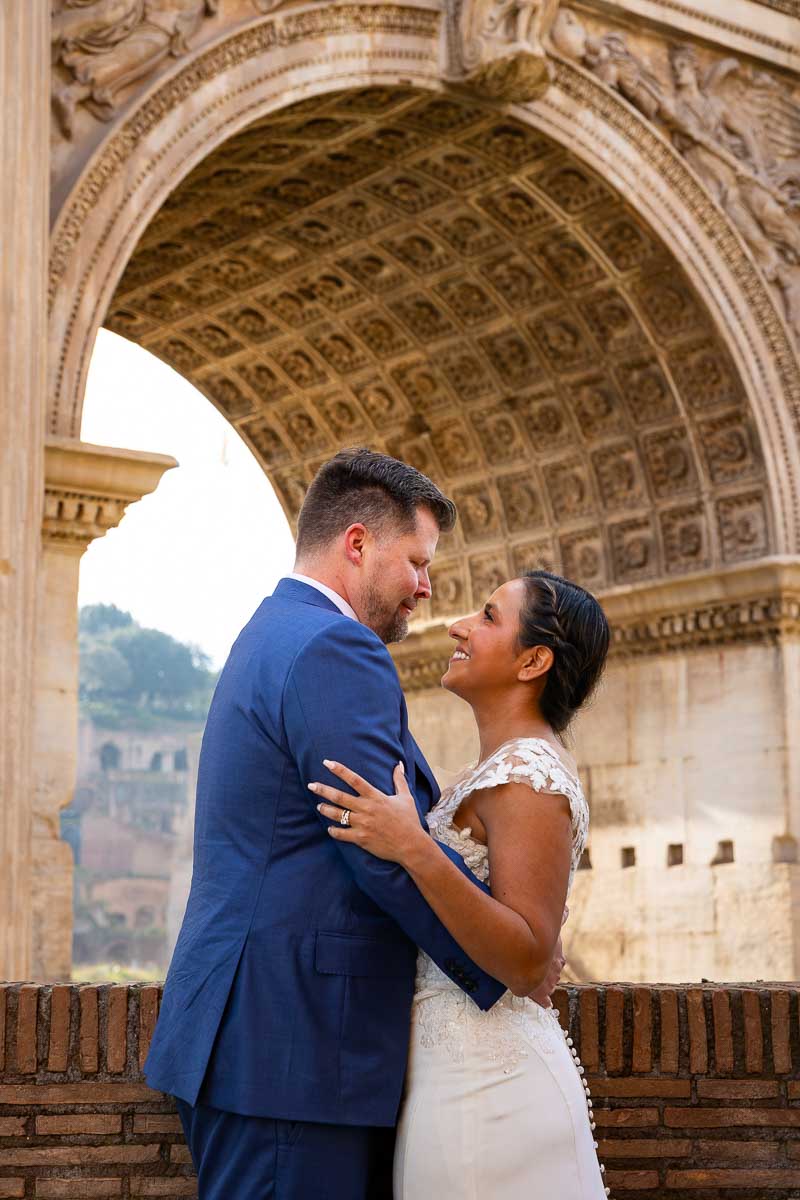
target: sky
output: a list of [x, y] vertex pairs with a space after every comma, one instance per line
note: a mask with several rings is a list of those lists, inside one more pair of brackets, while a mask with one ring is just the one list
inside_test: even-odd
[[203, 649], [217, 668], [223, 664], [233, 640], [265, 595], [270, 593], [278, 579], [293, 568], [294, 544], [289, 526], [266, 475], [231, 425], [187, 380], [140, 347], [103, 328], [98, 335], [90, 368], [81, 432], [83, 442], [173, 455], [180, 466], [165, 473], [155, 492], [129, 507], [119, 526], [91, 544], [81, 561], [79, 604], [112, 603], [128, 611], [144, 626], [157, 628]]

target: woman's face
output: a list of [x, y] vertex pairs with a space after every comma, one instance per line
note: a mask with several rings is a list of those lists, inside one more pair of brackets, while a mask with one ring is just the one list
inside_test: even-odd
[[457, 621], [449, 628], [449, 636], [456, 642], [448, 668], [442, 679], [442, 686], [464, 699], [469, 700], [480, 694], [501, 693], [518, 684], [523, 662], [530, 651], [520, 650], [518, 643], [519, 617], [525, 597], [525, 584], [520, 578], [504, 584], [493, 592], [481, 610]]

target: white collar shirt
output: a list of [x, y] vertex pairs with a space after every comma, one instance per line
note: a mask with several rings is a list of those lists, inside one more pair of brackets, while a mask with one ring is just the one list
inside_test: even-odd
[[298, 581], [314, 588], [334, 603], [342, 614], [354, 620], [358, 621], [357, 615], [347, 601], [336, 592], [319, 581], [298, 573], [289, 573], [288, 578]]

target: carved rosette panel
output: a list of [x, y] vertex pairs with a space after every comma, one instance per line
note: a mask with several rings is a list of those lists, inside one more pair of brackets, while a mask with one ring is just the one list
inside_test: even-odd
[[442, 543], [434, 575], [435, 598], [422, 619], [444, 619], [468, 608], [511, 573], [539, 563], [563, 570], [596, 590], [666, 578], [763, 556], [773, 545], [762, 450], [735, 367], [681, 268], [610, 186], [542, 133], [466, 98], [376, 87], [324, 97], [284, 110], [231, 139], [190, 174], [154, 218], [128, 264], [106, 319], [108, 327], [142, 344], [192, 380], [233, 423], [266, 469], [292, 521], [314, 471], [339, 446], [365, 443], [405, 458], [445, 487], [460, 506], [459, 528]]

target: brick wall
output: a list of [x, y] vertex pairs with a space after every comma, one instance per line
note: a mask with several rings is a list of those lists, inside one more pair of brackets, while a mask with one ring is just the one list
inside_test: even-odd
[[[665, 1195], [675, 1200], [789, 1200], [800, 1196], [800, 989], [781, 985], [677, 987], [611, 985], [570, 988], [556, 994], [563, 1023], [568, 1024], [589, 1078], [602, 1159], [613, 1196], [631, 1200]], [[51, 986], [0, 984], [0, 1198], [74, 1198], [196, 1196], [191, 1166], [172, 1102], [143, 1085], [140, 1070], [157, 1016], [160, 989], [155, 986]]]

